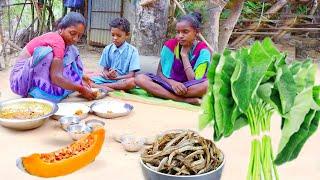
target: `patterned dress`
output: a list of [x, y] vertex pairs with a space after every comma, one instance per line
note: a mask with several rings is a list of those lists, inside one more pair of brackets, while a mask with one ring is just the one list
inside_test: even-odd
[[[17, 61], [12, 70], [10, 76], [10, 84], [11, 90], [15, 93], [24, 97], [31, 96], [31, 97], [49, 100], [53, 102], [58, 102], [65, 98], [69, 94], [73, 92], [55, 85], [51, 82], [50, 75], [50, 69], [53, 58], [52, 48], [48, 46], [46, 47], [40, 47], [36, 48], [33, 54], [30, 58], [25, 59], [21, 59]], [[79, 52], [74, 45], [66, 47], [65, 53], [63, 61], [64, 67], [63, 72], [63, 76], [71, 81], [76, 84], [82, 84], [83, 66], [81, 60], [79, 56]]]

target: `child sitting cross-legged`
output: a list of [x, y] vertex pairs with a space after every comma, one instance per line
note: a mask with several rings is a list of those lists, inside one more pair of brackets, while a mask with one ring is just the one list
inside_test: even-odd
[[91, 79], [94, 83], [96, 83], [92, 86], [109, 90], [123, 90], [127, 91], [135, 87], [134, 77], [136, 72], [140, 70], [140, 66], [138, 50], [133, 46], [126, 41], [130, 36], [130, 24], [128, 20], [124, 18], [116, 18], [109, 24], [111, 28], [112, 39], [112, 43], [105, 47], [101, 56], [100, 60], [100, 64], [103, 68], [102, 72], [97, 76], [92, 76]]

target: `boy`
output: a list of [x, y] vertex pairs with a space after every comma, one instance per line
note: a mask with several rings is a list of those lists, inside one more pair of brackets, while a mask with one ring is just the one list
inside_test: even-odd
[[95, 87], [102, 88], [109, 90], [112, 89], [119, 90], [123, 90], [127, 91], [135, 87], [134, 77], [136, 72], [140, 70], [140, 66], [138, 50], [135, 47], [125, 41], [130, 37], [130, 24], [128, 20], [124, 18], [116, 18], [109, 24], [111, 28], [112, 40], [113, 43], [105, 47], [101, 56], [100, 61], [100, 65], [104, 68], [99, 76], [91, 77], [95, 84]]

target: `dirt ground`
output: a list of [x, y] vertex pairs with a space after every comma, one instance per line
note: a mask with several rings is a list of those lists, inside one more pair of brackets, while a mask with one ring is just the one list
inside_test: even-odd
[[[146, 137], [155, 135], [167, 129], [190, 129], [197, 130], [198, 116], [200, 112], [195, 112], [151, 105], [147, 105], [142, 103], [128, 102], [134, 106], [134, 111], [129, 116], [112, 120], [104, 120], [106, 123], [106, 140], [101, 152], [94, 162], [86, 167], [78, 171], [66, 176], [52, 179], [80, 179], [86, 180], [89, 179], [104, 179], [108, 178], [116, 180], [143, 180], [141, 169], [139, 163], [139, 153], [129, 153], [124, 151], [119, 143], [112, 140], [111, 136], [116, 133], [133, 133], [137, 135]], [[0, 134], [1, 154], [0, 169], [1, 179], [7, 180], [16, 179], [23, 180], [39, 179], [24, 173], [17, 169], [15, 165], [15, 160], [19, 157], [31, 154], [37, 152], [51, 152], [72, 142], [68, 135], [59, 128], [57, 121], [50, 120], [41, 127], [30, 131], [15, 131], [0, 127]], [[245, 179], [246, 177], [250, 151], [250, 141], [249, 128], [246, 127], [236, 132], [230, 137], [222, 140], [216, 143], [219, 148], [224, 152], [226, 159], [226, 163], [223, 172], [222, 180], [232, 180]], [[320, 179], [320, 158], [319, 154], [320, 144], [319, 145], [320, 134], [319, 129], [309, 140], [305, 145], [297, 159], [278, 168], [280, 179], [291, 180], [298, 180], [303, 179], [312, 180], [316, 180]], [[0, 101], [15, 98], [19, 97], [12, 93], [9, 87], [9, 78], [10, 68], [4, 71], [0, 71], [0, 90], [1, 92]], [[97, 64], [100, 55], [99, 52], [81, 50], [81, 55], [83, 59], [85, 67], [90, 70], [98, 69]], [[275, 153], [280, 139], [280, 118], [275, 114], [272, 119], [271, 134]], [[150, 70], [154, 71], [159, 57], [141, 57], [141, 62], [144, 63], [142, 69], [146, 71]], [[212, 128], [209, 127], [199, 133], [207, 138], [212, 139]], [[91, 115], [86, 120], [95, 118], [100, 119]], [[316, 78], [319, 83], [319, 71]], [[106, 100], [113, 99], [107, 96]], [[91, 102], [83, 102], [89, 104]]]

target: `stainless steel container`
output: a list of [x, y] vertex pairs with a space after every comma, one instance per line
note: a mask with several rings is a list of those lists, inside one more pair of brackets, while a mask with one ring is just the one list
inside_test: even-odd
[[28, 102], [32, 103], [36, 103], [48, 105], [50, 107], [50, 111], [42, 116], [36, 118], [30, 119], [12, 119], [0, 118], [0, 124], [5, 127], [18, 130], [27, 130], [36, 128], [40, 126], [51, 116], [58, 110], [58, 106], [56, 104], [46, 100], [41, 99], [27, 98], [21, 98], [19, 99], [9, 100], [1, 102], [0, 103], [0, 111], [6, 108], [11, 106], [18, 109], [20, 104]]
[[141, 163], [142, 170], [145, 180], [220, 180], [221, 178], [221, 176], [225, 162], [225, 157], [224, 160], [222, 163], [216, 170], [212, 171], [202, 174], [198, 175], [182, 176], [171, 175], [158, 172], [151, 169], [144, 164], [142, 160], [140, 160], [140, 165]]

